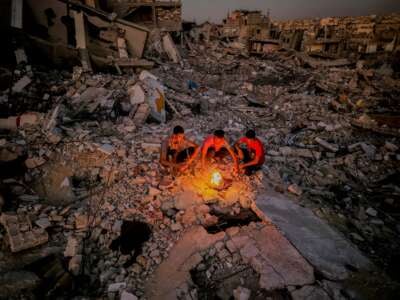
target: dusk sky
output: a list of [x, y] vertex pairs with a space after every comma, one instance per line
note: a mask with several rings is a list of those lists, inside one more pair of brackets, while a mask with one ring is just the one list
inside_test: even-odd
[[182, 0], [183, 4], [183, 16], [184, 20], [202, 22], [207, 20], [215, 22], [220, 22], [226, 15], [228, 10], [241, 9], [256, 9], [266, 12], [268, 8], [271, 10], [271, 17], [275, 20], [314, 17], [339, 16], [367, 15], [374, 14], [380, 14], [396, 12], [400, 12], [400, 0]]

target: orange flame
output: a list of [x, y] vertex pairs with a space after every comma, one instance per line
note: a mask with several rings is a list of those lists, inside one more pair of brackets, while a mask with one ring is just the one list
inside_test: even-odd
[[217, 171], [214, 171], [211, 176], [211, 184], [215, 186], [220, 186], [222, 182], [223, 179], [221, 174]]

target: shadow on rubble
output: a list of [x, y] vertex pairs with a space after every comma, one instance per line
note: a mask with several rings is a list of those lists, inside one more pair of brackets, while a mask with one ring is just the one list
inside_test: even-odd
[[151, 229], [149, 225], [143, 222], [137, 221], [130, 221], [124, 220], [121, 227], [121, 232], [120, 236], [113, 240], [109, 248], [114, 251], [118, 251], [124, 255], [131, 255], [131, 257], [124, 265], [125, 268], [129, 267], [135, 262], [137, 257], [142, 253], [142, 248], [144, 243], [150, 239], [151, 233]]
[[227, 207], [223, 208], [216, 205], [210, 205], [210, 214], [218, 218], [218, 223], [210, 226], [204, 226], [208, 233], [213, 234], [223, 231], [231, 227], [244, 226], [249, 224], [252, 222], [260, 222], [261, 220], [254, 212], [254, 211], [249, 208], [240, 208], [239, 212], [231, 207]]
[[[247, 299], [256, 300], [260, 299], [283, 300], [287, 300], [291, 299], [288, 290], [279, 290], [268, 292], [260, 288], [258, 284], [259, 280], [259, 275], [249, 266], [245, 266], [239, 263], [233, 264], [228, 264], [224, 263], [214, 256], [213, 257], [209, 257], [201, 267], [198, 266], [190, 271], [191, 278], [196, 287], [198, 299], [214, 300], [227, 299], [234, 299], [232, 292], [240, 286], [252, 292]], [[236, 299], [243, 299], [241, 298], [235, 298]]]

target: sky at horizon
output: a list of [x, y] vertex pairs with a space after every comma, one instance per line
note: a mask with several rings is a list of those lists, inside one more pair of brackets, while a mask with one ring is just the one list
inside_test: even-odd
[[208, 21], [220, 23], [226, 16], [228, 12], [238, 9], [262, 10], [265, 14], [270, 8], [270, 14], [273, 20], [280, 20], [335, 16], [356, 16], [376, 14], [385, 14], [389, 13], [400, 12], [400, 0], [182, 0], [183, 6], [183, 19], [187, 21], [194, 21], [201, 22]]

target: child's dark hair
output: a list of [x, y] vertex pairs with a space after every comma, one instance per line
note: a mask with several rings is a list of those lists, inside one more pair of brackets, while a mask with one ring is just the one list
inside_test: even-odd
[[252, 139], [254, 139], [256, 136], [256, 134], [254, 130], [248, 130], [246, 133], [246, 137]]
[[225, 132], [223, 130], [219, 129], [214, 131], [214, 135], [219, 138], [223, 138], [225, 134]]
[[173, 130], [173, 133], [176, 134], [182, 134], [184, 133], [184, 129], [183, 127], [178, 125], [179, 126], [175, 126]]

